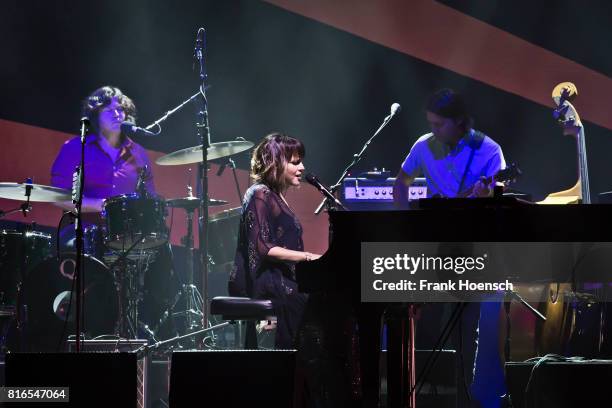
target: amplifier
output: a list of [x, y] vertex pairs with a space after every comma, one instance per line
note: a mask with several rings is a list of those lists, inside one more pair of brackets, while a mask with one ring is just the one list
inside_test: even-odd
[[[147, 345], [148, 341], [144, 339], [107, 339], [103, 340], [83, 340], [81, 343], [81, 349], [83, 352], [116, 353], [126, 353], [133, 352], [143, 346]], [[146, 356], [137, 360], [137, 408], [147, 408], [149, 405], [147, 400], [148, 384], [148, 358]], [[68, 339], [67, 344], [69, 353], [76, 351], [76, 342], [73, 335], [72, 339]]]
[[212, 407], [241, 407], [292, 408], [297, 395], [295, 371], [296, 350], [242, 350], [175, 351], [172, 355], [171, 364], [169, 404], [172, 408]]
[[536, 367], [536, 361], [524, 362], [509, 362], [505, 363], [507, 388], [514, 408], [544, 408], [599, 407], [610, 406], [610, 399], [607, 393], [607, 383], [612, 376], [612, 360], [555, 361], [554, 360], [541, 363]]
[[[394, 209], [393, 202], [393, 188], [395, 181], [394, 177], [379, 178], [363, 177], [351, 177], [344, 180], [342, 188], [342, 201], [350, 210], [390, 210]], [[409, 201], [415, 200], [427, 197], [427, 186], [425, 178], [416, 178], [409, 188], [407, 197]]]
[[137, 355], [132, 353], [99, 353], [85, 352], [81, 353], [7, 353], [6, 358], [6, 387], [69, 387], [69, 401], [60, 403], [22, 402], [13, 404], [16, 407], [41, 407], [54, 406], [70, 408], [97, 407], [133, 407], [138, 406], [137, 383]]

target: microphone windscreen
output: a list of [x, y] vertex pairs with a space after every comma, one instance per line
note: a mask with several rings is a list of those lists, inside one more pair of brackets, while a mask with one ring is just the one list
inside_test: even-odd
[[401, 105], [397, 103], [393, 103], [391, 106], [391, 114], [393, 115], [401, 111]]
[[310, 184], [317, 184], [318, 180], [316, 176], [314, 174], [310, 173], [306, 173], [305, 178]]

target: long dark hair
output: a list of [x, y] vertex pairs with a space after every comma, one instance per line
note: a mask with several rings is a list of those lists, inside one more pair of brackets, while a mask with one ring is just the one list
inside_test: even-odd
[[283, 176], [287, 164], [296, 153], [302, 160], [305, 156], [305, 148], [302, 142], [297, 139], [282, 133], [275, 132], [268, 135], [256, 146], [253, 152], [251, 160], [251, 177], [254, 182], [265, 184], [273, 190], [279, 192], [286, 188], [285, 181]]
[[122, 92], [119, 88], [110, 86], [104, 86], [97, 89], [83, 101], [82, 108], [82, 116], [86, 116], [90, 121], [90, 128], [93, 133], [98, 134], [100, 133], [98, 119], [100, 110], [111, 104], [113, 98], [117, 98], [118, 102], [123, 109], [126, 116], [125, 120], [132, 123], [136, 123], [136, 108], [132, 100]]

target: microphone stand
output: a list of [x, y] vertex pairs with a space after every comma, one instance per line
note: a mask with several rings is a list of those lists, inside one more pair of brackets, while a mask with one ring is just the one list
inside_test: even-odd
[[[199, 91], [174, 108], [168, 111], [161, 117], [143, 129], [150, 130], [155, 127], [159, 128], [157, 134], [161, 133], [161, 123], [165, 122], [168, 118], [185, 107], [188, 103], [193, 102], [198, 104], [195, 124], [197, 136], [202, 148], [202, 161], [199, 165], [197, 175], [200, 193], [200, 215], [198, 223], [198, 234], [200, 245], [200, 260], [202, 275], [202, 296], [203, 300], [201, 322], [197, 322], [189, 313], [187, 324], [190, 330], [198, 328], [200, 324], [207, 325], [209, 320], [208, 301], [208, 218], [208, 209], [209, 205], [208, 194], [208, 149], [210, 145], [210, 131], [208, 118], [206, 90], [210, 87], [206, 84], [207, 78], [204, 56], [205, 44], [205, 29], [199, 28], [197, 34], [196, 45], [194, 49], [194, 58], [198, 60], [199, 70]], [[185, 309], [198, 311], [200, 306], [193, 303], [200, 303], [195, 300], [195, 293], [190, 293], [197, 290], [193, 284], [193, 268], [188, 268], [187, 287], [190, 292], [186, 294], [187, 304]]]
[[199, 108], [197, 114], [196, 130], [202, 149], [202, 160], [199, 167], [200, 184], [202, 189], [200, 199], [200, 215], [198, 224], [198, 228], [200, 251], [200, 262], [202, 277], [201, 287], [202, 303], [202, 327], [207, 328], [209, 319], [208, 294], [208, 224], [209, 218], [208, 209], [209, 205], [208, 192], [208, 149], [210, 146], [210, 129], [208, 119], [206, 88], [207, 77], [205, 60], [204, 57], [206, 33], [204, 28], [199, 28], [197, 34], [196, 44], [194, 52], [199, 65], [199, 70], [200, 90], [201, 98], [196, 99], [199, 103]]
[[86, 135], [88, 131], [89, 121], [85, 116], [80, 122], [81, 150], [81, 157], [79, 170], [77, 174], [76, 186], [78, 186], [76, 194], [73, 194], [73, 201], [75, 205], [76, 218], [75, 222], [76, 240], [75, 279], [76, 301], [76, 314], [75, 312], [76, 325], [75, 329], [76, 335], [76, 353], [81, 352], [81, 328], [82, 294], [81, 282], [82, 274], [82, 268], [83, 248], [84, 244], [83, 239], [82, 208], [85, 174], [84, 170], [85, 166], [85, 151]]
[[325, 198], [327, 205], [328, 209], [332, 210], [337, 210], [341, 209], [345, 211], [349, 209], [341, 203], [333, 194], [328, 188], [323, 185], [317, 177], [311, 174], [306, 174], [306, 181], [315, 187]]
[[[334, 185], [330, 187], [330, 191], [332, 194], [335, 193], [354, 166], [360, 161], [362, 157], [369, 145], [374, 139], [391, 120], [395, 115], [395, 113], [390, 113], [383, 121], [381, 125], [374, 133], [366, 142], [363, 146], [359, 153], [353, 155], [353, 160], [345, 169], [339, 179]], [[317, 215], [320, 214], [328, 199], [326, 197], [313, 212]]]
[[[184, 106], [193, 101], [202, 93], [198, 90], [199, 91], [184, 101], [174, 108], [166, 112], [162, 117], [150, 124], [143, 129], [150, 130], [155, 127], [158, 127], [159, 129], [157, 134], [161, 133], [161, 123], [162, 123], [175, 113], [182, 109]], [[207, 90], [210, 87], [206, 85], [205, 89]]]

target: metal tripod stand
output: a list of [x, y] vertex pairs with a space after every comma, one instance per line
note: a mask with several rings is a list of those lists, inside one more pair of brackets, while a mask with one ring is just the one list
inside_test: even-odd
[[[135, 339], [139, 338], [139, 329], [143, 330], [151, 340], [156, 341], [154, 334], [150, 329], [139, 320], [139, 306], [142, 300], [141, 281], [141, 271], [138, 264], [129, 260], [128, 256], [133, 249], [144, 240], [144, 236], [132, 244], [126, 251], [122, 252], [114, 262], [109, 267], [114, 275], [120, 302], [119, 313], [119, 317], [116, 328], [116, 332], [120, 338]], [[146, 261], [145, 271], [149, 264], [149, 260]]]
[[[186, 272], [185, 281], [175, 298], [170, 308], [164, 313], [157, 326], [155, 332], [164, 324], [169, 317], [173, 318], [183, 316], [185, 317], [185, 336], [188, 341], [189, 348], [196, 348], [196, 336], [187, 337], [186, 335], [202, 329], [203, 313], [203, 306], [204, 302], [200, 293], [194, 283], [194, 266], [196, 248], [194, 248], [193, 225], [194, 215], [195, 209], [199, 207], [200, 201], [198, 198], [193, 196], [192, 187], [188, 185], [188, 197], [182, 200], [180, 205], [175, 205], [186, 210], [187, 234], [180, 240], [187, 250], [186, 265]], [[174, 311], [181, 299], [184, 299], [185, 309], [177, 312]]]

